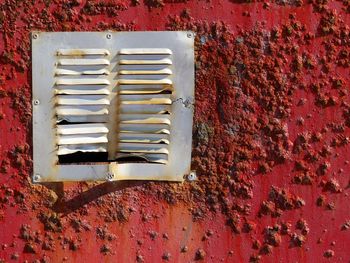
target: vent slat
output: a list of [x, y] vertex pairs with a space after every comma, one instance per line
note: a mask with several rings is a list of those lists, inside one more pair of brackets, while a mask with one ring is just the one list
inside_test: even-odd
[[159, 163], [162, 164], [167, 164], [168, 160], [168, 155], [166, 154], [143, 153], [137, 153], [132, 154], [128, 153], [117, 153], [116, 157], [118, 161], [118, 159], [122, 158], [139, 157], [148, 161], [149, 162]]
[[58, 65], [61, 66], [83, 66], [100, 65], [110, 65], [110, 64], [109, 60], [105, 59], [59, 59], [58, 61]]
[[169, 49], [165, 48], [129, 48], [124, 49], [121, 49], [119, 52], [120, 55], [160, 55], [171, 55], [172, 53], [173, 52]]
[[171, 105], [172, 103], [171, 99], [165, 98], [150, 98], [152, 99], [144, 100], [135, 100], [125, 101], [125, 100], [121, 102], [121, 104], [128, 105], [132, 104], [147, 105]]
[[108, 109], [103, 106], [87, 105], [84, 106], [82, 105], [78, 106], [58, 106], [56, 107], [56, 111], [57, 115], [64, 115], [68, 116], [73, 115], [79, 116], [88, 115], [107, 115], [108, 113]]
[[59, 79], [56, 81], [56, 85], [108, 85], [111, 83], [106, 79], [90, 78], [87, 78], [83, 79]]
[[168, 117], [149, 117], [136, 114], [135, 113], [136, 116], [125, 115], [121, 115], [120, 119], [120, 123], [127, 124], [133, 124], [131, 123], [138, 124], [165, 124], [170, 125], [171, 123]]
[[169, 140], [165, 139], [162, 139], [156, 140], [141, 138], [143, 139], [124, 139], [120, 140], [120, 142], [127, 143], [139, 143], [137, 144], [141, 143], [154, 144], [164, 144], [168, 145], [169, 144]]
[[139, 79], [119, 79], [118, 82], [121, 85], [172, 85], [172, 81], [169, 79], [152, 79], [147, 80]]
[[146, 105], [136, 105], [130, 104], [132, 105], [125, 104], [127, 105], [120, 105], [120, 113], [123, 114], [165, 114], [170, 113], [171, 107], [170, 105]]
[[110, 93], [111, 92], [107, 89], [100, 89], [102, 88], [96, 89], [78, 89], [74, 88], [77, 86], [75, 86], [68, 88], [56, 89], [55, 92], [56, 94], [61, 95], [109, 95]]
[[78, 96], [72, 95], [67, 96], [65, 95], [59, 95], [55, 98], [57, 98], [57, 104], [60, 105], [109, 105], [110, 103], [109, 99], [105, 96], [101, 95], [82, 95]]
[[58, 125], [57, 130], [57, 134], [63, 135], [82, 134], [90, 134], [95, 133], [106, 134], [108, 133], [108, 129], [106, 124], [100, 123], [94, 123], [92, 124], [82, 124], [62, 125]]
[[120, 70], [119, 73], [121, 75], [171, 75], [172, 73], [172, 71], [170, 69], [166, 68], [165, 69], [157, 70], [144, 70], [146, 69], [140, 70]]
[[105, 134], [83, 134], [85, 135], [79, 134], [76, 134], [72, 135], [63, 135], [59, 136], [58, 141], [58, 145], [66, 145], [85, 144], [91, 144], [102, 143], [106, 143], [108, 142], [107, 135]]
[[123, 95], [119, 96], [120, 100], [125, 101], [129, 101], [136, 100], [134, 101], [141, 100], [158, 99], [165, 99], [163, 98], [169, 99], [171, 98], [171, 94], [148, 94], [150, 95], [145, 94], [142, 94], [138, 95]]
[[120, 133], [151, 133], [156, 134], [160, 133], [165, 134], [170, 134], [169, 126], [165, 124], [155, 124], [151, 125], [135, 124], [129, 124], [121, 123], [119, 127], [120, 131]]
[[60, 124], [63, 120], [64, 121], [71, 123], [106, 123], [108, 120], [108, 115], [59, 115], [58, 114], [56, 123]]
[[160, 94], [166, 92], [170, 92], [173, 90], [170, 87], [169, 88], [159, 89], [152, 90], [148, 89], [132, 90], [134, 89], [129, 90], [125, 89], [119, 91], [119, 94], [124, 95], [134, 95], [151, 94]]
[[63, 145], [58, 147], [58, 151], [57, 154], [59, 155], [63, 155], [70, 154], [78, 152], [107, 152], [107, 144], [83, 144], [81, 145]]
[[120, 142], [129, 143], [152, 143], [161, 144], [161, 143], [165, 144], [169, 144], [169, 135], [165, 134], [153, 134], [135, 133], [123, 133], [119, 134], [119, 140]]
[[102, 55], [106, 56], [111, 54], [110, 53], [107, 49], [60, 49], [57, 51], [57, 55], [60, 56], [81, 56], [98, 55]]
[[165, 145], [163, 144], [156, 144], [136, 143], [119, 143], [118, 146], [118, 152], [127, 153], [152, 153], [165, 154], [169, 154], [169, 152]]
[[172, 61], [170, 59], [166, 58], [164, 59], [154, 60], [150, 59], [136, 60], [123, 59], [119, 61], [119, 64], [122, 65], [172, 65]]
[[55, 74], [57, 76], [65, 76], [65, 75], [69, 76], [73, 76], [90, 75], [109, 75], [110, 73], [109, 71], [105, 69], [93, 70], [84, 70], [80, 71], [76, 70], [60, 69], [56, 69]]

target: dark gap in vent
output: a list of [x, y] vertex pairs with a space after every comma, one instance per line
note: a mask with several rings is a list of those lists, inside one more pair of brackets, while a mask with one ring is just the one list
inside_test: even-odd
[[57, 121], [57, 124], [61, 125], [65, 125], [74, 124], [74, 123], [69, 122], [66, 120], [62, 119], [62, 120]]
[[[110, 161], [112, 160], [108, 160], [108, 153], [94, 153], [76, 152], [76, 153], [58, 156], [59, 161], [58, 162], [59, 165], [80, 164], [94, 164], [99, 163], [99, 164], [112, 162]], [[131, 155], [133, 156], [123, 156], [115, 159], [114, 161], [118, 163], [154, 163], [145, 157]]]
[[99, 153], [85, 152], [77, 152], [72, 154], [62, 155], [58, 156], [59, 162], [59, 164], [65, 164], [82, 163], [91, 162], [95, 163], [100, 162], [108, 162], [108, 153], [103, 152]]
[[172, 91], [170, 90], [165, 90], [159, 93], [160, 94], [172, 94]]

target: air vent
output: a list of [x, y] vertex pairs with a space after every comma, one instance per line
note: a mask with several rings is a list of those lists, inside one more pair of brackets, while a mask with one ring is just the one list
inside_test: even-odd
[[125, 157], [141, 157], [144, 161], [166, 164], [168, 160], [170, 138], [172, 93], [173, 89], [172, 80], [172, 62], [171, 57], [172, 53], [170, 49], [161, 49], [152, 48], [148, 49], [122, 49], [119, 53], [119, 63], [118, 80], [119, 94], [118, 98], [119, 102], [119, 132], [116, 159], [125, 159]]
[[193, 64], [193, 34], [189, 32], [124, 32], [114, 33], [92, 32], [73, 32], [45, 33], [35, 32], [33, 36], [33, 110], [34, 182], [97, 180], [158, 180], [181, 181], [190, 171], [192, 121], [193, 115], [194, 71]]
[[[57, 60], [56, 67], [54, 72], [56, 81], [55, 86], [56, 118], [57, 139], [58, 150], [57, 151], [58, 156], [76, 153], [107, 152], [108, 138], [107, 139], [108, 129], [108, 117], [110, 101], [109, 97], [110, 93], [109, 88], [110, 82], [107, 78], [110, 73], [108, 69], [110, 62], [106, 57], [110, 54], [108, 50], [102, 49], [61, 49], [57, 51]], [[74, 162], [74, 158], [72, 158], [66, 162]]]

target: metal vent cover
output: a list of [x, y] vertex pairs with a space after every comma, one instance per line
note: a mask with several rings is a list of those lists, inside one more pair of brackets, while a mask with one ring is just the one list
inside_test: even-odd
[[[33, 132], [33, 182], [40, 182], [102, 180], [153, 180], [182, 181], [185, 175], [190, 173], [194, 92], [194, 36], [191, 32], [32, 32]], [[109, 156], [106, 161], [84, 161], [69, 163], [59, 163], [59, 157], [68, 156], [75, 153], [105, 153]], [[120, 162], [125, 157], [142, 157], [146, 162], [127, 161]]]

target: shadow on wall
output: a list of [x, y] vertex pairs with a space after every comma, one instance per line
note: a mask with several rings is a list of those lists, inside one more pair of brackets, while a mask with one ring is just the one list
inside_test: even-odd
[[125, 189], [144, 185], [148, 183], [144, 181], [119, 181], [117, 182], [105, 182], [93, 187], [90, 189], [69, 200], [64, 200], [64, 183], [43, 183], [42, 185], [51, 190], [55, 192], [58, 197], [52, 208], [53, 212], [59, 213], [68, 214], [97, 199], [102, 196], [103, 196], [112, 192], [119, 191]]

